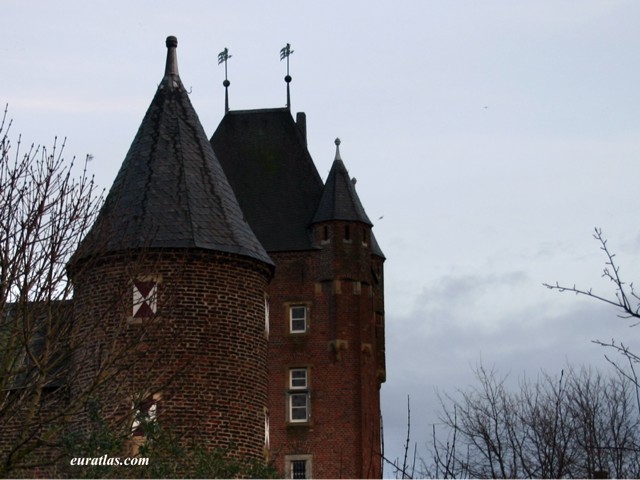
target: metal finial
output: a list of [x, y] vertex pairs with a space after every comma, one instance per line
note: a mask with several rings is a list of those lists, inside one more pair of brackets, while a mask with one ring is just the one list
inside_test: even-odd
[[176, 49], [178, 44], [176, 36], [169, 36], [166, 40], [167, 54], [167, 58], [165, 70], [165, 75], [178, 75], [177, 58], [176, 53]]
[[335, 140], [336, 149], [335, 160], [342, 160], [341, 157], [339, 147], [341, 143], [341, 139], [337, 138]]
[[228, 48], [225, 47], [223, 51], [218, 54], [218, 65], [224, 62], [225, 72], [225, 80], [223, 81], [223, 85], [225, 88], [225, 114], [229, 112], [228, 89], [230, 82], [228, 79], [228, 75], [227, 66], [228, 59], [233, 56], [229, 55]]
[[281, 61], [286, 58], [287, 62], [287, 73], [284, 79], [287, 85], [287, 108], [291, 108], [290, 93], [290, 89], [289, 85], [292, 79], [289, 73], [289, 56], [295, 52], [291, 50], [291, 46], [288, 42], [285, 47], [280, 50], [280, 59]]
[[166, 40], [166, 45], [168, 48], [171, 47], [176, 48], [178, 44], [177, 39], [177, 37], [173, 36], [168, 36]]

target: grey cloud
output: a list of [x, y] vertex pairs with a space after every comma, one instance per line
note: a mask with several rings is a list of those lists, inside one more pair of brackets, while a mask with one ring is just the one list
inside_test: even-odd
[[482, 300], [482, 293], [495, 288], [502, 289], [511, 285], [528, 285], [526, 275], [519, 272], [503, 275], [448, 277], [437, 284], [425, 288], [416, 300], [416, 307], [412, 313], [402, 317], [388, 319], [390, 323], [402, 327], [389, 329], [393, 334], [388, 341], [387, 352], [388, 381], [382, 390], [383, 410], [387, 427], [385, 432], [388, 455], [401, 455], [405, 435], [407, 394], [411, 396], [413, 441], [418, 442], [418, 449], [425, 454], [433, 425], [438, 423], [439, 405], [436, 390], [451, 393], [475, 383], [471, 367], [479, 362], [496, 367], [502, 374], [508, 374], [515, 382], [520, 375], [532, 376], [543, 369], [553, 374], [568, 364], [577, 365], [593, 365], [603, 369], [609, 368], [603, 356], [607, 350], [592, 343], [595, 339], [617, 339], [639, 344], [640, 328], [628, 329], [628, 323], [618, 318], [615, 311], [606, 305], [569, 295], [555, 296], [541, 286], [529, 293], [537, 302], [520, 306], [495, 304], [495, 323], [499, 328], [487, 329], [478, 324], [465, 322], [465, 308], [460, 308], [459, 303], [470, 305]]

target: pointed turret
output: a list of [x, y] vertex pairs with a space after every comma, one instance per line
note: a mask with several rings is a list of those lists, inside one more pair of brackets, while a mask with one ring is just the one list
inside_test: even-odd
[[219, 162], [211, 147], [179, 76], [176, 53], [177, 41], [176, 37], [168, 37], [165, 73], [93, 228], [79, 250], [77, 258], [103, 253], [144, 248], [197, 248], [244, 255], [271, 264], [271, 260], [247, 223]]
[[372, 224], [365, 212], [363, 207], [355, 190], [355, 179], [350, 179], [348, 172], [341, 158], [339, 149], [340, 139], [335, 139], [336, 155], [331, 169], [325, 184], [318, 208], [313, 219], [313, 223], [338, 220], [361, 222], [371, 226]]
[[[73, 337], [80, 345], [73, 352], [73, 368], [82, 373], [72, 375], [71, 397], [90, 390], [100, 408], [100, 417], [115, 429], [134, 431], [130, 445], [136, 448], [147, 440], [137, 425], [120, 423], [136, 416], [136, 412], [150, 411], [149, 404], [162, 413], [162, 426], [173, 432], [183, 445], [199, 444], [206, 450], [219, 450], [244, 461], [264, 458], [268, 376], [267, 359], [266, 289], [275, 272], [273, 263], [245, 220], [235, 195], [205, 134], [179, 76], [176, 54], [177, 39], [168, 37], [165, 73], [94, 225], [77, 252], [69, 269], [74, 286]], [[83, 433], [92, 405], [81, 408], [73, 429]]]

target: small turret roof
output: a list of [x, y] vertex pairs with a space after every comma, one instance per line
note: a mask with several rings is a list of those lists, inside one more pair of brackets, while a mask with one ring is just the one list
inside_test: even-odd
[[82, 244], [76, 256], [84, 257], [93, 254], [142, 248], [200, 248], [244, 255], [272, 265], [271, 260], [246, 221], [222, 168], [211, 147], [178, 74], [176, 54], [177, 41], [175, 37], [167, 37], [167, 59], [165, 73], [93, 228]]
[[360, 201], [355, 189], [355, 180], [350, 179], [348, 172], [341, 158], [339, 148], [340, 140], [336, 138], [336, 156], [328, 176], [312, 223], [337, 220], [354, 221], [372, 225]]

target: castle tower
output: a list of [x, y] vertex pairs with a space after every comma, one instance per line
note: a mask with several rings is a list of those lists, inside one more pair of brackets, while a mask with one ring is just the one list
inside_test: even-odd
[[[167, 37], [166, 71], [94, 226], [80, 246], [72, 263], [71, 273], [75, 288], [75, 311], [76, 335], [85, 342], [74, 358], [73, 392], [94, 391], [104, 416], [112, 420], [129, 417], [134, 437], [145, 433], [137, 430], [133, 410], [141, 411], [184, 439], [193, 439], [205, 447], [233, 447], [236, 454], [245, 458], [263, 458], [267, 399], [267, 344], [265, 324], [265, 291], [273, 273], [273, 263], [248, 224], [206, 136], [178, 74], [175, 37]], [[97, 377], [106, 379], [104, 385], [94, 385]]]
[[270, 436], [270, 452], [277, 466], [289, 478], [361, 478], [381, 476], [380, 437], [380, 384], [385, 381], [383, 255], [371, 230], [372, 224], [364, 210], [338, 151], [326, 184], [322, 182], [306, 146], [306, 116], [299, 113], [294, 121], [288, 108], [227, 112], [210, 140], [250, 225], [276, 265], [275, 276], [268, 288], [270, 320], [268, 349]]
[[334, 394], [324, 400], [323, 410], [334, 412], [336, 446], [343, 456], [340, 460], [344, 462], [345, 458], [354, 458], [356, 467], [348, 473], [362, 478], [381, 476], [380, 438], [380, 404], [379, 389], [385, 378], [384, 340], [383, 255], [371, 231], [372, 225], [355, 190], [356, 178], [350, 178], [339, 151], [340, 140], [336, 139], [336, 155], [326, 181], [318, 207], [312, 222], [313, 241], [320, 249], [316, 265], [316, 304], [326, 310], [329, 358], [324, 367], [327, 389]]

